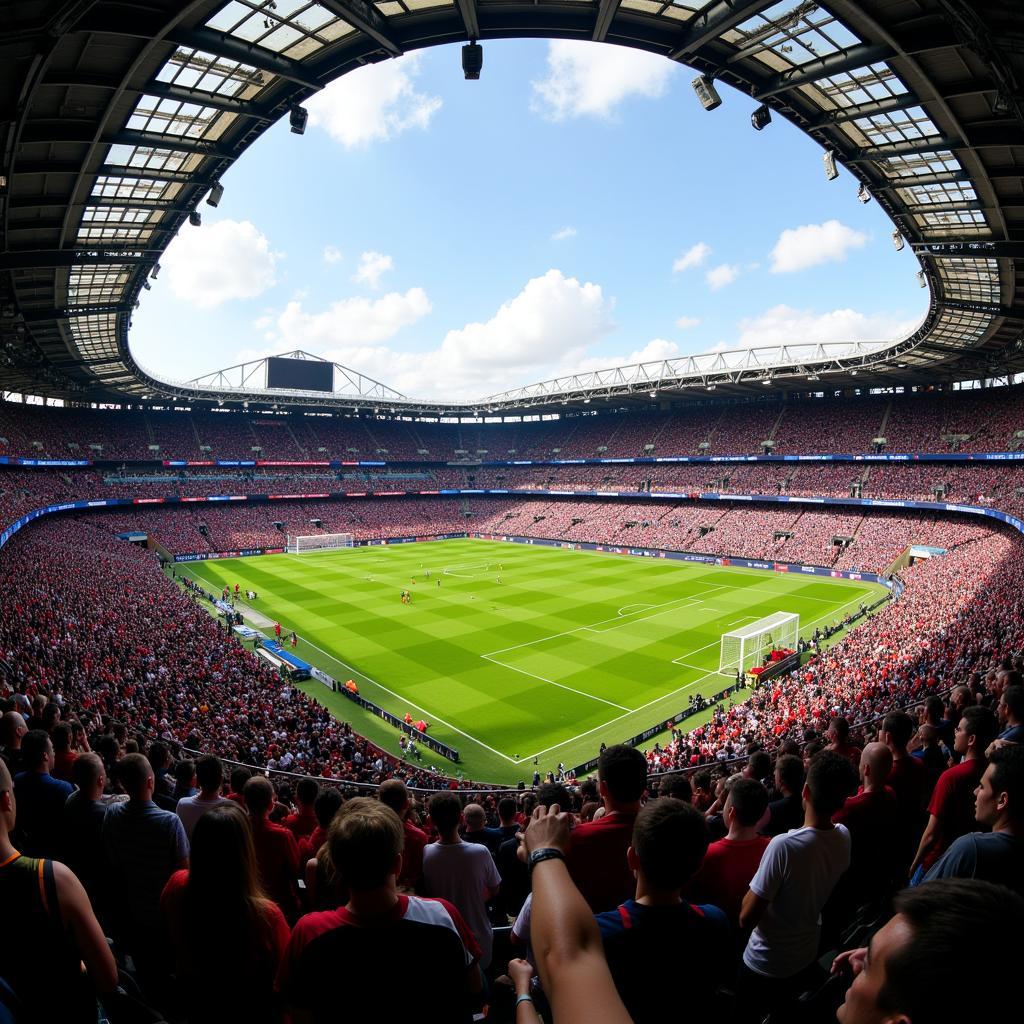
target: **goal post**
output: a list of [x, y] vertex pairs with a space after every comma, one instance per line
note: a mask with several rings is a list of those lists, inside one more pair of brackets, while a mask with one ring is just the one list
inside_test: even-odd
[[796, 650], [799, 638], [799, 614], [778, 612], [739, 628], [722, 634], [719, 674], [733, 676], [739, 668], [744, 674], [752, 667], [762, 663], [766, 654], [774, 649]]
[[286, 553], [295, 554], [318, 550], [323, 550], [350, 547], [354, 547], [354, 535], [350, 533], [327, 533], [314, 535], [286, 535]]

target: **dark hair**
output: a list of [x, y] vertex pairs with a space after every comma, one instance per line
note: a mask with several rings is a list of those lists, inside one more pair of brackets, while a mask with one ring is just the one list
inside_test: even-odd
[[768, 792], [762, 783], [756, 779], [738, 778], [733, 781], [728, 791], [727, 804], [731, 803], [741, 826], [748, 828], [757, 824], [763, 816], [768, 806]]
[[902, 711], [894, 711], [884, 717], [882, 725], [883, 731], [887, 733], [896, 747], [905, 748], [914, 732], [914, 723], [910, 716]]
[[824, 750], [815, 755], [808, 766], [806, 784], [810, 792], [810, 803], [818, 815], [830, 818], [844, 803], [847, 797], [857, 791], [859, 781], [856, 769], [848, 758], [832, 751]]
[[772, 769], [772, 764], [770, 755], [764, 751], [758, 750], [751, 754], [749, 760], [749, 766], [751, 777], [759, 780], [770, 776]]
[[241, 794], [247, 781], [252, 777], [252, 773], [249, 769], [242, 767], [235, 767], [230, 774], [230, 783], [231, 791]]
[[805, 777], [805, 770], [803, 761], [801, 757], [787, 754], [779, 758], [776, 764], [776, 771], [780, 783], [793, 794], [800, 795]]
[[176, 763], [174, 770], [174, 775], [176, 782], [176, 790], [181, 791], [186, 791], [191, 788], [192, 783], [195, 777], [195, 763], [190, 759], [184, 759]]
[[388, 779], [381, 784], [378, 793], [379, 800], [398, 814], [401, 815], [410, 799], [408, 790], [405, 783], [399, 779]]
[[321, 828], [327, 829], [343, 803], [343, 798], [341, 792], [334, 788], [325, 788], [319, 793], [314, 804], [314, 813]]
[[835, 716], [830, 721], [829, 729], [835, 733], [838, 740], [844, 741], [849, 737], [850, 727], [848, 720], [841, 716]]
[[989, 764], [993, 769], [991, 780], [992, 789], [997, 793], [1004, 792], [1008, 795], [1010, 814], [1017, 821], [1024, 819], [1024, 748], [1019, 743], [996, 747], [989, 759]]
[[377, 800], [361, 797], [347, 801], [331, 822], [327, 842], [327, 849], [331, 865], [342, 881], [352, 890], [363, 891], [377, 888], [385, 883], [397, 857], [401, 854], [404, 846], [404, 829], [396, 812]]
[[462, 805], [458, 796], [450, 792], [438, 792], [432, 796], [429, 802], [429, 813], [434, 825], [441, 834], [449, 833], [457, 827], [462, 813]]
[[687, 803], [692, 803], [693, 789], [689, 779], [683, 775], [673, 775], [662, 781], [659, 788], [659, 796], [672, 798], [681, 800]]
[[632, 803], [640, 800], [647, 786], [647, 762], [645, 756], [638, 750], [625, 744], [617, 744], [609, 747], [600, 755], [598, 769], [599, 779], [604, 782], [612, 799], [619, 803]]
[[254, 776], [246, 782], [243, 791], [243, 797], [246, 807], [253, 816], [262, 817], [270, 808], [274, 802], [275, 796], [273, 786], [269, 780], [262, 776]]
[[580, 794], [583, 801], [593, 800], [599, 802], [599, 792], [597, 780], [592, 776], [583, 780], [580, 784]]
[[962, 711], [961, 720], [967, 722], [966, 729], [969, 736], [973, 736], [975, 740], [975, 749], [983, 755], [985, 750], [997, 734], [998, 728], [997, 719], [990, 709], [978, 706], [969, 706]]
[[152, 766], [146, 757], [140, 754], [134, 753], [125, 755], [115, 766], [116, 779], [131, 799], [135, 800], [143, 797], [148, 780], [154, 776]]
[[701, 789], [707, 791], [711, 791], [712, 777], [712, 773], [708, 768], [695, 773], [693, 777], [692, 784], [693, 789]]
[[183, 900], [183, 932], [189, 937], [178, 945], [178, 953], [184, 962], [187, 974], [197, 975], [212, 968], [225, 969], [224, 959], [251, 975], [255, 964], [268, 959], [266, 911], [267, 900], [261, 888], [250, 822], [244, 811], [233, 801], [210, 807], [197, 819], [190, 842], [190, 862]]
[[79, 789], [91, 788], [99, 778], [103, 770], [103, 762], [97, 754], [90, 752], [77, 755], [71, 767], [72, 780]]
[[65, 722], [59, 722], [54, 725], [50, 735], [53, 746], [55, 752], [64, 752], [70, 750], [72, 734], [71, 725]]
[[167, 747], [162, 741], [155, 741], [149, 745], [147, 756], [150, 763], [154, 770], [164, 767], [170, 759], [170, 755]]
[[573, 799], [566, 786], [560, 783], [546, 782], [537, 787], [536, 791], [537, 803], [549, 807], [554, 804], [558, 805], [561, 811], [571, 811], [573, 806]]
[[937, 719], [942, 720], [945, 712], [945, 706], [941, 698], [937, 696], [930, 696], [925, 702], [926, 713], [930, 716], [935, 716]]
[[195, 775], [200, 787], [203, 791], [218, 790], [223, 786], [223, 765], [219, 758], [213, 755], [203, 755], [197, 760], [195, 768]]
[[26, 733], [22, 740], [21, 748], [23, 763], [26, 769], [35, 770], [42, 765], [47, 755], [47, 749], [51, 742], [49, 734], [45, 730], [39, 729], [34, 729]]
[[1004, 691], [1002, 697], [1003, 702], [1009, 714], [1019, 721], [1024, 720], [1024, 686], [1016, 685], [1009, 685]]
[[320, 786], [316, 779], [309, 777], [303, 777], [297, 783], [295, 789], [296, 796], [299, 803], [305, 806], [310, 805], [314, 803], [319, 792]]
[[504, 797], [499, 800], [497, 809], [501, 822], [515, 817], [517, 807], [515, 799], [510, 797]]
[[972, 958], [985, 966], [986, 974], [993, 978], [1011, 978], [1024, 958], [1024, 899], [1009, 889], [979, 880], [941, 879], [903, 890], [896, 895], [893, 909], [906, 920], [912, 931], [912, 937], [890, 955], [885, 964], [885, 980], [876, 997], [879, 1008], [886, 1012], [903, 1014], [917, 1024], [945, 1024], [948, 1020], [993, 1019], [1004, 1007], [1005, 993], [1000, 986], [934, 984], [936, 979], [958, 977], [963, 973], [965, 937], [969, 937]]
[[703, 815], [690, 804], [670, 797], [649, 802], [639, 813], [633, 828], [632, 845], [645, 877], [651, 885], [668, 890], [681, 888], [699, 867], [707, 850], [709, 839]]

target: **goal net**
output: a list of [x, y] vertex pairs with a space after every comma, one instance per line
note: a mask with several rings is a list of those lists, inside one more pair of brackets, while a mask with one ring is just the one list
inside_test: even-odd
[[778, 612], [722, 635], [719, 674], [733, 676], [739, 668], [745, 673], [752, 667], [763, 663], [765, 656], [774, 649], [796, 649], [799, 637], [799, 614]]
[[295, 535], [287, 534], [286, 552], [291, 553], [301, 553], [309, 551], [350, 547], [354, 547], [354, 537], [352, 533], [332, 533], [328, 534], [306, 535]]

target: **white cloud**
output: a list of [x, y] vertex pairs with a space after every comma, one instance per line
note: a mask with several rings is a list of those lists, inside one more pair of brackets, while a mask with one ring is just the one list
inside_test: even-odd
[[268, 239], [249, 221], [237, 221], [228, 219], [206, 224], [199, 228], [184, 226], [161, 258], [165, 278], [176, 297], [201, 309], [211, 309], [228, 300], [254, 298], [275, 284], [275, 265], [281, 254], [273, 252]]
[[570, 226], [566, 226], [553, 233], [551, 236], [551, 241], [561, 241], [577, 236], [577, 229]]
[[368, 251], [361, 254], [359, 266], [353, 278], [356, 282], [366, 284], [375, 289], [379, 287], [380, 279], [383, 273], [393, 268], [393, 261], [391, 256], [374, 251]]
[[[605, 296], [600, 285], [567, 277], [554, 268], [542, 276], [530, 279], [517, 295], [501, 305], [489, 319], [449, 331], [435, 349], [401, 350], [381, 343], [431, 310], [429, 302], [421, 289], [412, 289], [404, 295], [386, 295], [375, 302], [362, 298], [347, 299], [318, 314], [304, 311], [299, 303], [290, 303], [265, 336], [274, 351], [286, 351], [300, 346], [374, 377], [410, 396], [473, 399], [560, 373], [586, 355], [591, 346], [614, 326], [611, 316], [613, 302]], [[616, 365], [617, 358], [598, 359], [601, 365]], [[241, 358], [256, 358], [265, 352], [243, 354]]]
[[849, 250], [863, 247], [867, 240], [867, 235], [845, 225], [833, 218], [821, 224], [810, 224], [782, 231], [771, 253], [772, 264], [771, 269], [773, 273], [782, 273], [802, 270], [822, 263], [844, 261]]
[[[281, 313], [273, 318], [265, 336], [278, 352], [299, 347], [320, 350], [336, 346], [372, 344], [388, 340], [404, 327], [415, 323], [431, 311], [430, 299], [422, 288], [412, 288], [403, 294], [395, 292], [386, 294], [375, 300], [362, 297], [353, 297], [336, 302], [320, 313], [307, 312], [300, 301], [290, 301]], [[261, 318], [260, 323], [266, 325], [266, 318]]]
[[739, 275], [740, 271], [738, 265], [720, 264], [707, 272], [706, 276], [706, 280], [709, 286], [713, 290], [717, 290], [733, 282]]
[[610, 118], [621, 101], [633, 96], [657, 98], [663, 95], [675, 65], [663, 57], [633, 49], [578, 40], [553, 40], [549, 42], [547, 77], [532, 83], [533, 93], [531, 108], [549, 120], [559, 121], [582, 116]]
[[386, 141], [411, 128], [426, 129], [432, 117], [442, 106], [442, 98], [418, 92], [414, 82], [420, 72], [420, 55], [413, 54], [398, 59], [365, 66], [349, 73], [331, 83], [305, 102], [311, 125], [325, 128], [332, 137], [348, 148], [363, 146], [375, 141]]
[[693, 317], [682, 316], [675, 321], [676, 326], [681, 329], [687, 329], [698, 326], [701, 319]]
[[678, 257], [673, 264], [673, 273], [678, 273], [702, 264], [711, 252], [711, 247], [702, 241], [700, 241]]
[[332, 245], [327, 245], [323, 251], [323, 261], [329, 264], [337, 264], [342, 258], [342, 254], [340, 249]]
[[584, 373], [641, 363], [658, 361], [675, 358], [681, 354], [679, 346], [674, 342], [660, 338], [654, 338], [642, 348], [624, 355], [607, 355], [589, 356], [572, 363], [565, 364], [558, 372], [562, 374], [571, 373]]
[[797, 309], [780, 303], [756, 317], [742, 319], [739, 324], [739, 337], [732, 347], [850, 341], [888, 341], [904, 337], [916, 327], [920, 318], [908, 318], [898, 313], [865, 314], [849, 308], [838, 309], [823, 313]]

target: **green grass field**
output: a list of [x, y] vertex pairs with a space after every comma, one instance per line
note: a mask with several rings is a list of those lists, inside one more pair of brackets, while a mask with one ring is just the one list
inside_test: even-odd
[[[355, 678], [363, 695], [401, 717], [407, 710], [431, 722], [430, 734], [461, 751], [463, 774], [476, 780], [514, 783], [531, 775], [535, 755], [544, 771], [562, 761], [569, 767], [593, 757], [601, 742], [620, 742], [686, 707], [691, 693], [713, 694], [730, 681], [717, 674], [721, 633], [777, 611], [798, 612], [804, 636], [862, 602], [870, 603], [883, 588], [872, 584], [497, 542], [459, 540], [193, 563], [176, 567], [218, 591], [226, 584], [258, 591], [257, 611], [299, 634], [298, 654], [338, 679]], [[312, 680], [303, 688], [384, 748], [397, 753], [398, 731]], [[411, 605], [400, 603], [401, 589], [412, 591]]]

